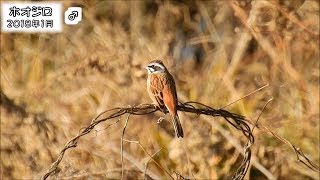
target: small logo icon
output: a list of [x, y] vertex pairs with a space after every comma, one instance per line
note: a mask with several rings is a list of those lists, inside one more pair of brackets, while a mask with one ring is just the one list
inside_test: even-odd
[[71, 25], [75, 25], [82, 20], [82, 8], [80, 7], [69, 7], [65, 12], [65, 16], [64, 20], [66, 24]]

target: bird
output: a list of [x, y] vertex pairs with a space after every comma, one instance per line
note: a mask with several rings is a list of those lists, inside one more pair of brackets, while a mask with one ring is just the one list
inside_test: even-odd
[[177, 112], [178, 99], [177, 96], [175, 83], [174, 79], [165, 66], [161, 60], [152, 60], [146, 67], [148, 72], [147, 85], [147, 90], [150, 97], [155, 105], [159, 107], [161, 111], [166, 112], [167, 109], [170, 115], [171, 115], [175, 133], [178, 138], [183, 138], [184, 136], [183, 130]]

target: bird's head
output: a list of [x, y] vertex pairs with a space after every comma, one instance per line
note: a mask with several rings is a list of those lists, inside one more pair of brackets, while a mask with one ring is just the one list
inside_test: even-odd
[[155, 61], [151, 61], [146, 67], [147, 71], [148, 69], [148, 74], [151, 74], [162, 73], [166, 72], [166, 68], [163, 63], [162, 61], [158, 60], [153, 60]]

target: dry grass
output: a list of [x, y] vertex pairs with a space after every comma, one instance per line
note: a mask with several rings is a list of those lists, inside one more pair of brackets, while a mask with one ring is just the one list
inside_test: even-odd
[[[223, 106], [269, 83], [269, 87], [226, 108], [230, 111], [244, 115], [252, 120], [256, 119], [267, 100], [272, 97], [274, 98], [262, 115], [260, 123], [271, 128], [275, 132], [303, 150], [310, 159], [319, 164], [319, 77], [319, 2], [311, 0], [283, 1], [274, 1], [270, 2], [259, 0], [253, 2], [249, 1], [164, 2], [160, 1], [153, 2], [81, 1], [84, 13], [83, 20], [78, 26], [65, 26], [63, 32], [58, 34], [11, 34], [1, 33], [1, 88], [3, 92], [30, 115], [26, 118], [22, 118], [20, 113], [9, 112], [1, 102], [1, 179], [40, 178], [54, 160], [63, 145], [83, 127], [89, 124], [94, 116], [107, 109], [150, 102], [146, 89], [146, 72], [143, 67], [152, 59], [163, 59], [176, 79], [179, 101], [193, 100], [218, 108]], [[211, 124], [204, 118], [182, 113], [180, 115], [186, 136], [182, 142], [173, 137], [173, 127], [166, 120], [157, 125], [156, 121], [161, 114], [135, 117], [131, 117], [126, 130], [125, 139], [138, 140], [150, 154], [155, 154], [154, 159], [171, 173], [175, 171], [186, 177], [201, 179], [207, 178], [216, 179], [230, 178], [241, 161], [241, 154], [233, 143], [226, 139], [226, 133], [235, 140], [245, 142], [243, 136], [225, 123], [216, 118], [216, 125]], [[105, 130], [102, 130], [117, 119], [100, 125], [98, 133], [91, 133], [79, 141], [78, 147], [67, 153], [60, 165], [60, 170], [53, 178], [121, 178], [120, 140], [125, 117], [122, 117], [120, 122]], [[298, 162], [289, 147], [263, 131], [256, 129], [254, 133], [256, 141], [253, 147], [253, 154], [257, 159], [273, 176], [283, 179], [319, 179], [319, 174], [311, 171]], [[143, 178], [143, 173], [139, 167], [148, 161], [149, 157], [137, 144], [125, 143], [124, 178]], [[166, 174], [154, 163], [150, 161], [147, 168], [160, 178], [167, 178]], [[265, 177], [261, 171], [252, 165], [246, 178], [260, 179]], [[65, 7], [72, 5], [72, 1], [64, 2]]]

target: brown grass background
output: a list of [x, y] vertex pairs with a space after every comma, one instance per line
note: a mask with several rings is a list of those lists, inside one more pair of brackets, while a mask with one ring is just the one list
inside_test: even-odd
[[[247, 116], [250, 120], [255, 120], [268, 99], [274, 98], [263, 113], [259, 122], [302, 149], [310, 159], [319, 165], [319, 2], [315, 0], [235, 1], [108, 1], [63, 1], [64, 8], [77, 5], [83, 7], [83, 20], [76, 26], [64, 26], [63, 32], [54, 34], [39, 34], [1, 33], [1, 90], [17, 105], [23, 108], [27, 113], [26, 117], [9, 110], [2, 100], [1, 108], [1, 179], [39, 179], [50, 166], [66, 142], [78, 133], [81, 128], [89, 124], [95, 116], [104, 110], [112, 108], [151, 102], [146, 91], [146, 71], [143, 67], [152, 59], [162, 59], [175, 78], [179, 101], [197, 101], [218, 109], [266, 84], [270, 86], [226, 108], [229, 111]], [[227, 133], [239, 145], [244, 144], [245, 140], [242, 134], [219, 118], [208, 118], [180, 113], [180, 117], [185, 133], [184, 141], [175, 139], [168, 115], [161, 124], [156, 123], [161, 114], [154, 115], [140, 116], [131, 116], [125, 135], [125, 139], [138, 140], [151, 155], [162, 148], [154, 157], [169, 172], [177, 171], [185, 177], [201, 179], [227, 179], [232, 176], [242, 159], [241, 153], [223, 133]], [[51, 178], [79, 179], [96, 178], [117, 179], [121, 177], [120, 138], [126, 117], [122, 117], [120, 122], [109, 128], [103, 129], [118, 119], [107, 121], [96, 128], [97, 133], [91, 133], [80, 140], [77, 147], [67, 152], [59, 167], [59, 171]], [[288, 146], [263, 131], [256, 129], [254, 133], [256, 139], [253, 149], [253, 156], [277, 179], [319, 179], [319, 174], [308, 169], [296, 160], [295, 155]], [[136, 164], [145, 165], [149, 158], [137, 144], [125, 143], [124, 150], [129, 158], [124, 160], [124, 179], [143, 179], [143, 173], [138, 169]], [[268, 178], [255, 166], [251, 166], [245, 179], [264, 179]], [[169, 178], [151, 161], [147, 168], [161, 178]]]

